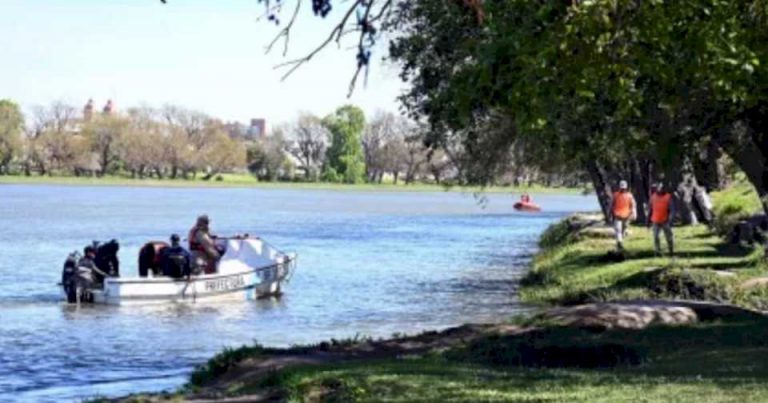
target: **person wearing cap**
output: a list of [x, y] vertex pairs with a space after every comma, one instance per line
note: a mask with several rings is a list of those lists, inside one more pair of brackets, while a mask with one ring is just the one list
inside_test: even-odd
[[653, 191], [649, 203], [650, 207], [648, 224], [652, 226], [655, 250], [656, 255], [661, 255], [660, 236], [660, 232], [664, 232], [670, 256], [674, 256], [674, 238], [671, 226], [672, 221], [675, 216], [675, 210], [674, 201], [671, 193], [667, 192], [662, 183], [659, 182], [653, 185]]
[[216, 264], [221, 256], [214, 243], [215, 236], [211, 235], [209, 227], [210, 221], [207, 215], [201, 215], [198, 218], [195, 226], [190, 230], [188, 238], [190, 251], [206, 259], [206, 263], [205, 274], [215, 273], [216, 269]]
[[164, 276], [175, 278], [189, 277], [191, 272], [191, 256], [180, 244], [180, 237], [176, 234], [172, 234], [170, 239], [171, 243], [171, 246], [163, 249], [161, 253], [160, 262], [161, 271]]
[[615, 238], [617, 243], [617, 247], [620, 251], [624, 249], [623, 242], [630, 221], [636, 219], [636, 203], [632, 194], [628, 189], [628, 183], [624, 180], [619, 181], [619, 190], [613, 194], [610, 211], [615, 233]]

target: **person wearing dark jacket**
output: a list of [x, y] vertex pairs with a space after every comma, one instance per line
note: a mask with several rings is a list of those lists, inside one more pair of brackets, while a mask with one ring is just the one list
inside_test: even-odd
[[84, 255], [77, 263], [77, 267], [88, 269], [91, 273], [83, 273], [79, 276], [82, 284], [85, 286], [92, 287], [94, 283], [100, 286], [103, 284], [104, 278], [108, 276], [106, 273], [99, 269], [95, 262], [96, 256], [96, 249], [92, 246], [88, 246], [84, 248]]
[[191, 260], [190, 253], [182, 247], [180, 245], [180, 238], [178, 234], [173, 234], [170, 239], [171, 241], [171, 246], [162, 250], [160, 260], [160, 267], [164, 276], [175, 278], [189, 277], [191, 270]]

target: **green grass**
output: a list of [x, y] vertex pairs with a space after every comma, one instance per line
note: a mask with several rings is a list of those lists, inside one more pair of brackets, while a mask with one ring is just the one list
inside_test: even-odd
[[715, 192], [712, 195], [714, 207], [715, 219], [715, 227], [718, 233], [723, 236], [727, 235], [736, 224], [741, 220], [754, 214], [762, 212], [762, 208], [759, 197], [753, 186], [741, 175], [727, 191]]
[[276, 389], [289, 401], [381, 401], [400, 402], [423, 401], [459, 401], [470, 402], [493, 401], [569, 401], [588, 402], [647, 401], [704, 402], [727, 401], [768, 401], [768, 319], [751, 317], [686, 326], [660, 326], [642, 330], [616, 330], [596, 333], [590, 330], [551, 326], [520, 336], [491, 336], [449, 351], [416, 357], [290, 368], [252, 382], [246, 381], [231, 384], [227, 392], [234, 396]]
[[285, 189], [307, 189], [341, 191], [390, 191], [413, 192], [435, 192], [450, 191], [472, 193], [484, 193], [527, 192], [535, 194], [546, 193], [581, 193], [584, 189], [559, 187], [549, 188], [536, 185], [528, 187], [496, 186], [482, 188], [457, 186], [447, 187], [442, 185], [423, 183], [405, 184], [401, 182], [397, 184], [390, 183], [374, 184], [369, 183], [359, 184], [347, 184], [316, 182], [261, 182], [251, 175], [245, 174], [221, 174], [222, 180], [182, 179], [135, 179], [125, 176], [85, 177], [63, 176], [28, 176], [12, 175], [0, 176], [0, 184], [72, 185], [93, 186], [136, 186], [159, 187], [247, 187]]
[[[534, 259], [531, 271], [522, 279], [521, 298], [527, 302], [554, 304], [572, 304], [599, 301], [642, 298], [681, 298], [736, 303], [755, 308], [768, 308], [768, 301], [760, 290], [743, 291], [738, 285], [749, 278], [767, 274], [763, 248], [758, 247], [725, 244], [721, 237], [703, 225], [674, 228], [676, 258], [656, 257], [653, 252], [653, 241], [650, 229], [638, 226], [630, 228], [630, 234], [625, 242], [626, 260], [617, 261], [607, 254], [616, 248], [613, 238], [589, 236], [576, 236], [568, 232], [569, 227], [562, 222], [552, 226], [542, 237], [541, 250]], [[720, 217], [750, 214], [760, 209], [759, 199], [750, 185], [740, 181], [726, 191], [713, 195], [717, 213]], [[729, 274], [734, 276], [720, 276], [717, 272]], [[662, 236], [662, 248], [667, 246]]]
[[[711, 300], [736, 299], [737, 295], [717, 293], [718, 288], [725, 288], [734, 292], [738, 283], [754, 276], [766, 273], [763, 248], [725, 245], [719, 237], [703, 226], [674, 228], [677, 258], [654, 257], [652, 236], [648, 228], [634, 227], [625, 243], [626, 260], [617, 262], [609, 259], [606, 253], [615, 249], [615, 242], [611, 239], [586, 238], [578, 241], [545, 249], [534, 258], [533, 268], [522, 281], [521, 295], [522, 301], [555, 304], [569, 304], [609, 300], [658, 297], [706, 299]], [[707, 288], [698, 294], [689, 287], [672, 287], [674, 281], [683, 282], [689, 280]], [[718, 276], [715, 271], [734, 273], [733, 277]]]
[[735, 182], [726, 191], [716, 192], [712, 192], [712, 197], [715, 214], [719, 216], [723, 215], [742, 214], [753, 214], [762, 210], [762, 208], [759, 197], [753, 186], [743, 176], [739, 176]]

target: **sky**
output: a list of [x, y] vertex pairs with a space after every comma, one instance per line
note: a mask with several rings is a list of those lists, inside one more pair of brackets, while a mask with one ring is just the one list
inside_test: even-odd
[[[397, 75], [397, 67], [381, 61], [386, 52], [383, 45], [374, 50], [374, 62], [365, 87], [361, 81], [351, 98], [347, 98], [349, 82], [355, 69], [355, 52], [351, 39], [343, 47], [331, 46], [282, 82], [283, 71], [274, 68], [277, 64], [306, 54], [331, 32], [332, 22], [314, 17], [306, 3], [292, 32], [288, 56], [283, 58], [281, 46], [265, 55], [266, 46], [280, 29], [262, 18], [265, 7], [256, 0], [170, 0], [164, 5], [158, 0], [0, 0], [0, 98], [10, 98], [26, 109], [60, 100], [79, 107], [92, 97], [98, 108], [111, 98], [118, 109], [143, 104], [158, 106], [168, 103], [202, 111], [221, 119], [246, 122], [253, 117], [265, 118], [270, 126], [294, 119], [302, 111], [324, 116], [346, 102], [358, 105], [369, 115], [378, 110], [397, 112], [398, 105], [395, 99], [403, 87]], [[340, 9], [330, 14], [331, 20], [340, 18]]]

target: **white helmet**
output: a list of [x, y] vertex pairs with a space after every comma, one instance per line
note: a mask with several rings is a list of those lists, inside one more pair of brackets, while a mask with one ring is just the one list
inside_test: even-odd
[[623, 190], [627, 190], [628, 188], [628, 184], [626, 180], [621, 180], [619, 183], [619, 189]]

